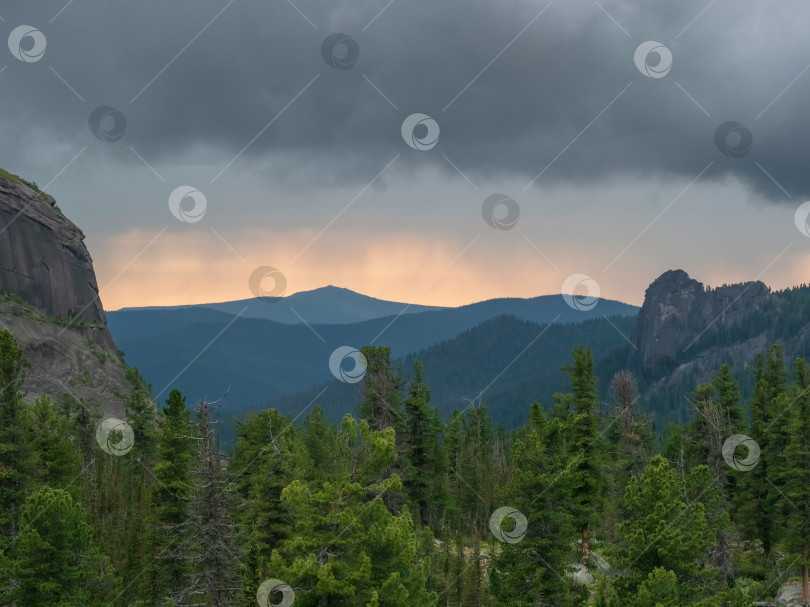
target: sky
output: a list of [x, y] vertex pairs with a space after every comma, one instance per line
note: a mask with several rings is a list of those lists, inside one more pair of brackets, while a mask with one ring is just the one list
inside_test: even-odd
[[810, 72], [809, 6], [806, 2], [558, 0], [192, 0], [121, 2], [102, 0], [7, 0], [0, 5], [0, 29], [10, 42], [1, 52], [0, 167], [37, 182], [84, 231], [106, 308], [200, 303], [287, 294], [334, 284], [379, 298], [429, 305], [458, 305], [496, 297], [527, 297], [560, 292], [571, 275], [585, 275], [601, 296], [641, 305], [646, 287], [662, 272], [679, 267], [708, 285], [760, 279], [775, 289], [810, 281], [810, 238], [801, 205], [810, 198], [808, 155]]

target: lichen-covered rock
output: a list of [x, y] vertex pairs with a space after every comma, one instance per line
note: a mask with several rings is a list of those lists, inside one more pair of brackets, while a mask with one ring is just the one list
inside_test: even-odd
[[0, 171], [0, 329], [7, 329], [13, 334], [29, 362], [24, 386], [26, 401], [45, 394], [55, 399], [69, 393], [94, 405], [104, 414], [121, 417], [124, 409], [123, 396], [130, 391], [122, 360], [108, 330], [90, 255], [83, 242], [84, 236], [81, 230], [59, 212], [53, 199], [20, 179]]

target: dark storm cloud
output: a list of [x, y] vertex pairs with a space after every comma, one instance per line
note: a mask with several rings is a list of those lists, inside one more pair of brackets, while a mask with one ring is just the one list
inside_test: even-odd
[[[754, 2], [656, 1], [641, 2], [558, 0], [546, 9], [547, 1], [407, 0], [380, 0], [213, 1], [209, 0], [138, 1], [77, 0], [53, 20], [66, 1], [15, 1], [2, 4], [0, 29], [6, 36], [19, 24], [33, 25], [46, 34], [48, 47], [43, 60], [26, 64], [6, 54], [7, 69], [0, 77], [4, 93], [0, 130], [5, 142], [4, 161], [24, 151], [32, 140], [109, 146], [106, 152], [124, 162], [133, 162], [128, 145], [153, 162], [181, 162], [192, 154], [222, 168], [286, 106], [290, 106], [235, 162], [244, 163], [280, 156], [313, 183], [368, 179], [369, 172], [400, 153], [405, 164], [432, 164], [455, 173], [443, 156], [471, 175], [522, 177], [527, 183], [545, 170], [534, 186], [559, 180], [594, 181], [608, 174], [696, 176], [712, 162], [705, 179], [733, 174], [748, 180], [764, 197], [777, 201], [810, 194], [806, 143], [810, 127], [806, 101], [810, 92], [810, 43], [802, 29], [810, 10], [803, 1], [781, 2], [778, 8]], [[405, 146], [399, 129], [406, 116], [419, 112], [434, 118], [442, 131], [437, 146], [428, 152]], [[127, 117], [127, 130], [121, 142], [102, 144], [88, 130], [88, 116], [100, 104], [116, 107]], [[662, 78], [645, 78], [633, 63], [635, 49], [648, 39], [660, 42], [673, 53], [672, 70]], [[352, 36], [360, 50], [356, 66], [335, 70], [322, 57], [323, 40], [335, 32]], [[733, 120], [752, 133], [751, 150], [737, 159], [722, 153], [714, 143], [717, 128]], [[731, 130], [729, 145], [735, 147], [739, 131]]]

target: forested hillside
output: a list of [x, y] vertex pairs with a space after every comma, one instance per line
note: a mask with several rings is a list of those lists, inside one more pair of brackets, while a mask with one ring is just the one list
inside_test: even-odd
[[595, 370], [600, 379], [599, 399], [607, 400], [610, 377], [625, 367], [635, 372], [643, 393], [637, 407], [651, 415], [658, 437], [670, 423], [689, 424], [695, 412], [688, 399], [698, 385], [709, 381], [718, 368], [728, 363], [746, 401], [754, 389], [749, 366], [771, 344], [781, 344], [788, 359], [810, 356], [810, 291], [805, 285], [774, 292], [761, 281], [711, 287], [691, 278], [683, 270], [671, 270], [656, 278], [647, 290], [641, 310], [603, 299], [588, 315], [569, 307], [561, 296], [529, 299], [498, 299], [462, 307], [340, 325], [289, 325], [258, 319], [244, 319], [207, 309], [129, 311], [110, 314], [110, 328], [118, 344], [156, 387], [157, 397], [164, 400], [172, 386], [181, 388], [193, 400], [215, 397], [230, 385], [230, 398], [216, 416], [223, 421], [219, 434], [228, 447], [233, 444], [236, 423], [246, 412], [274, 408], [294, 416], [314, 398], [334, 423], [354, 409], [359, 386], [337, 382], [325, 364], [336, 345], [387, 344], [396, 367], [410, 380], [414, 361], [424, 361], [426, 381], [432, 386], [433, 402], [445, 422], [452, 411], [482, 398], [488, 404], [494, 423], [513, 431], [523, 424], [526, 407], [534, 400], [549, 402], [554, 393], [565, 389], [567, 378], [560, 368], [575, 345], [586, 344], [594, 350]]
[[684, 271], [668, 271], [655, 280], [647, 291], [644, 304], [637, 320], [633, 349], [629, 350], [630, 366], [646, 386], [641, 402], [642, 408], [655, 413], [658, 428], [662, 429], [669, 423], [688, 423], [695, 413], [688, 398], [699, 384], [709, 381], [718, 368], [728, 363], [745, 400], [749, 401], [756, 387], [750, 369], [756, 358], [774, 344], [781, 346], [787, 359], [810, 357], [810, 290], [806, 284], [774, 292], [761, 282], [740, 283], [712, 288], [692, 279]]
[[[417, 360], [424, 362], [424, 378], [431, 387], [432, 402], [444, 421], [455, 410], [483, 401], [487, 403], [494, 423], [514, 430], [525, 422], [526, 409], [534, 399], [549, 402], [553, 394], [565, 390], [568, 379], [561, 367], [577, 344], [587, 343], [593, 348], [596, 372], [602, 381], [602, 387], [607, 386], [613, 373], [626, 366], [630, 345], [621, 334], [631, 335], [635, 326], [635, 317], [615, 316], [565, 324], [540, 324], [518, 319], [513, 316], [499, 316], [464, 332], [456, 337], [403, 357], [395, 357], [392, 350], [393, 365], [408, 382], [413, 376], [413, 363]], [[231, 441], [231, 420], [237, 420], [247, 412], [270, 408], [295, 415], [305, 404], [315, 399], [331, 420], [339, 421], [346, 412], [354, 410], [360, 388], [354, 384], [342, 383], [333, 379], [308, 390], [269, 401], [263, 406], [233, 407], [234, 415], [225, 419], [223, 437]]]
[[728, 366], [718, 368], [711, 383], [700, 385], [689, 398], [696, 415], [690, 425], [670, 428], [662, 444], [655, 444], [649, 419], [637, 410], [638, 386], [629, 370], [612, 376], [606, 402], [600, 402], [592, 350], [577, 346], [564, 369], [569, 384], [548, 402], [527, 405], [520, 429], [508, 432], [492, 424], [484, 397], [442, 420], [432, 403], [426, 370], [415, 360], [410, 382], [395, 373], [387, 347], [364, 347], [368, 368], [354, 413], [333, 424], [316, 404], [296, 420], [269, 408], [240, 422], [235, 447], [224, 455], [215, 437], [212, 418], [218, 402], [189, 403], [174, 389], [157, 413], [150, 404], [151, 390], [135, 368], [127, 373], [134, 388], [127, 401], [126, 420], [103, 420], [71, 397], [25, 404], [20, 393], [26, 364], [11, 334], [0, 331], [0, 604], [21, 606], [100, 607], [327, 605], [365, 607], [415, 605], [458, 606], [749, 606], [796, 588], [784, 582], [803, 575], [807, 601], [810, 500], [810, 370], [802, 358], [787, 367], [780, 346], [757, 358], [752, 368], [753, 398], [744, 404]]
[[[230, 411], [255, 406], [303, 391], [332, 379], [326, 363], [335, 347], [342, 345], [386, 344], [397, 359], [449, 340], [492, 319], [506, 315], [540, 325], [552, 323], [570, 325], [607, 316], [630, 317], [637, 314], [638, 308], [604, 298], [593, 310], [581, 311], [568, 306], [562, 296], [556, 295], [528, 299], [508, 298], [490, 300], [455, 308], [394, 315], [348, 324], [327, 324], [319, 322], [323, 314], [308, 316], [306, 323], [288, 324], [260, 318], [246, 318], [203, 307], [122, 311], [109, 313], [109, 326], [117, 346], [126, 353], [128, 363], [139, 367], [155, 386], [159, 397], [165, 397], [172, 386], [182, 388], [192, 399], [211, 398], [230, 384], [232, 397], [224, 408]], [[295, 295], [278, 301], [251, 300], [253, 307], [287, 310], [285, 299], [296, 299]], [[337, 418], [353, 408], [350, 404]], [[509, 348], [510, 344], [504, 343], [497, 348]]]

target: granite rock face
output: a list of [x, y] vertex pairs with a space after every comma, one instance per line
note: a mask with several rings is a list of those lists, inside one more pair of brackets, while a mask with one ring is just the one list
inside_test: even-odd
[[0, 177], [0, 229], [4, 230], [0, 240], [0, 287], [19, 296], [48, 316], [66, 318], [74, 314], [86, 322], [106, 324], [106, 320], [98, 294], [98, 289], [90, 256], [83, 242], [84, 236], [80, 229], [58, 211], [52, 198], [48, 200], [26, 184]]
[[[633, 364], [646, 378], [653, 378], [676, 367], [676, 363], [685, 353], [698, 354], [692, 346], [699, 346], [700, 338], [717, 330], [730, 328], [743, 322], [749, 317], [760, 313], [768, 306], [779, 306], [779, 300], [763, 282], [747, 282], [708, 289], [700, 282], [691, 278], [682, 270], [670, 270], [658, 277], [646, 290], [644, 302], [638, 316], [635, 344], [637, 349], [633, 356]], [[745, 357], [747, 352], [738, 352], [739, 356]]]
[[123, 412], [123, 395], [130, 391], [121, 358], [108, 330], [90, 255], [84, 244], [84, 233], [58, 210], [54, 200], [20, 179], [5, 174], [0, 176], [0, 307], [0, 328], [11, 331], [29, 361], [25, 383], [26, 401], [45, 393], [56, 400], [67, 392], [84, 399], [106, 414], [120, 416]]

